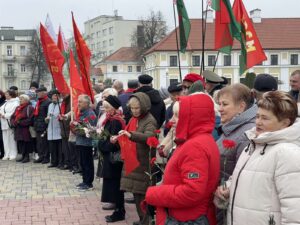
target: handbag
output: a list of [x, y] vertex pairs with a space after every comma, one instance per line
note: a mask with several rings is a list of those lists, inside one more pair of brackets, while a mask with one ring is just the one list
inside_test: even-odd
[[165, 225], [209, 225], [209, 222], [206, 215], [203, 215], [196, 219], [197, 220], [193, 220], [182, 222], [177, 220], [169, 215], [169, 213], [168, 209], [166, 209], [167, 217], [165, 223]]

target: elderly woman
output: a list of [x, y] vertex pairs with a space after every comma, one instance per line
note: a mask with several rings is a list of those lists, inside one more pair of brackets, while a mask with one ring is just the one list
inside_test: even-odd
[[228, 211], [228, 218], [227, 223], [231, 225], [248, 224], [262, 225], [300, 224], [300, 206], [299, 201], [300, 195], [299, 191], [300, 179], [300, 149], [299, 145], [300, 135], [300, 121], [296, 120], [297, 116], [297, 106], [293, 98], [286, 93], [280, 91], [266, 92], [258, 103], [258, 110], [256, 118], [256, 127], [246, 132], [246, 135], [251, 142], [242, 153], [238, 161], [232, 176], [228, 183], [229, 189], [219, 188], [216, 195], [223, 198], [230, 196]]
[[13, 90], [9, 90], [5, 92], [6, 101], [0, 108], [1, 128], [2, 129], [4, 148], [5, 154], [2, 160], [12, 160], [16, 159], [17, 153], [17, 146], [16, 142], [14, 138], [14, 132], [10, 122], [11, 117], [19, 105], [19, 100], [15, 91]]
[[217, 187], [219, 180], [219, 166], [220, 155], [216, 144], [213, 138], [212, 133], [215, 121], [214, 104], [212, 100], [208, 95], [203, 94], [199, 94], [180, 98], [179, 102], [174, 104], [175, 125], [177, 119], [176, 115], [178, 114], [178, 122], [176, 128], [176, 139], [177, 147], [173, 153], [166, 167], [162, 185], [148, 188], [146, 195], [146, 202], [157, 207], [156, 224], [160, 225], [167, 224], [194, 224], [213, 225], [216, 223], [215, 218], [215, 209], [212, 200], [214, 193], [214, 187]]
[[112, 215], [105, 217], [107, 222], [113, 222], [120, 221], [125, 219], [124, 196], [124, 192], [120, 190], [120, 183], [123, 164], [121, 160], [121, 155], [119, 143], [117, 142], [116, 135], [118, 135], [119, 131], [125, 128], [125, 122], [122, 116], [118, 110], [121, 105], [121, 103], [116, 96], [109, 95], [103, 102], [103, 107], [106, 114], [106, 118], [103, 122], [101, 130], [102, 130], [102, 137], [99, 141], [99, 148], [102, 154], [103, 158], [103, 166], [101, 174], [101, 177], [103, 177], [103, 181], [101, 201], [104, 202], [112, 203], [115, 205], [115, 209]]
[[16, 142], [17, 140], [17, 145], [18, 151], [22, 156], [21, 158], [16, 161], [19, 162], [25, 163], [29, 162], [29, 155], [31, 148], [31, 138], [29, 128], [33, 123], [33, 113], [34, 109], [31, 105], [30, 102], [30, 98], [29, 96], [24, 94], [19, 96], [20, 102], [20, 106], [17, 107], [14, 114], [12, 115], [11, 119], [11, 123], [15, 128], [14, 135]]
[[[144, 172], [148, 171], [149, 165], [149, 146], [145, 143], [147, 142], [147, 138], [155, 135], [155, 130], [157, 125], [154, 117], [150, 114], [151, 103], [150, 98], [144, 93], [139, 92], [132, 95], [129, 100], [128, 104], [132, 114], [132, 117], [129, 122], [125, 130], [120, 131], [120, 135], [126, 135], [131, 141], [135, 143], [134, 146], [136, 153], [136, 157], [140, 165], [127, 175], [124, 174], [121, 180], [121, 189], [125, 191], [133, 193], [137, 211], [140, 221], [134, 223], [136, 224], [149, 225], [149, 218], [143, 212], [139, 204], [144, 200], [146, 191], [151, 184], [148, 175]], [[155, 152], [152, 152], [152, 156], [155, 157]], [[134, 149], [129, 149], [133, 151]], [[126, 160], [125, 163], [126, 166]]]

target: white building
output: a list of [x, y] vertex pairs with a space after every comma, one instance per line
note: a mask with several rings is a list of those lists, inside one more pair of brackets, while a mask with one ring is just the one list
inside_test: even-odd
[[92, 65], [94, 65], [101, 61], [102, 59], [116, 51], [122, 47], [130, 47], [132, 43], [131, 39], [133, 33], [137, 30], [140, 23], [138, 20], [124, 20], [122, 16], [118, 16], [116, 11], [114, 16], [102, 15], [87, 21], [84, 24], [85, 29], [84, 34], [87, 43], [93, 55], [92, 58]]

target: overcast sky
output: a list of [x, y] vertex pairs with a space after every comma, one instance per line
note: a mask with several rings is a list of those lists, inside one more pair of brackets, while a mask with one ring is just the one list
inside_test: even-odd
[[[162, 12], [168, 24], [169, 30], [170, 30], [174, 27], [172, 5], [173, 0], [0, 0], [0, 26], [12, 26], [16, 29], [29, 29], [36, 28], [40, 22], [44, 23], [48, 12], [55, 28], [58, 28], [61, 24], [66, 36], [71, 36], [71, 11], [74, 11], [75, 19], [81, 31], [83, 32], [83, 23], [87, 20], [103, 14], [108, 15], [113, 15], [113, 10], [118, 9], [118, 14], [126, 19], [137, 19], [148, 14], [150, 9], [163, 11]], [[259, 7], [262, 11], [262, 17], [300, 17], [299, 8], [300, 10], [300, 0], [244, 0], [244, 3], [248, 11]], [[201, 18], [201, 0], [185, 0], [186, 7], [190, 18]]]

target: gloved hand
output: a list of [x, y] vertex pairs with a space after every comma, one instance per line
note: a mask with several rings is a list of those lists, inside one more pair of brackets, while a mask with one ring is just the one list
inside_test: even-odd
[[166, 158], [165, 154], [164, 154], [163, 150], [165, 146], [166, 145], [162, 145], [158, 147], [157, 150], [159, 154], [160, 157]]

